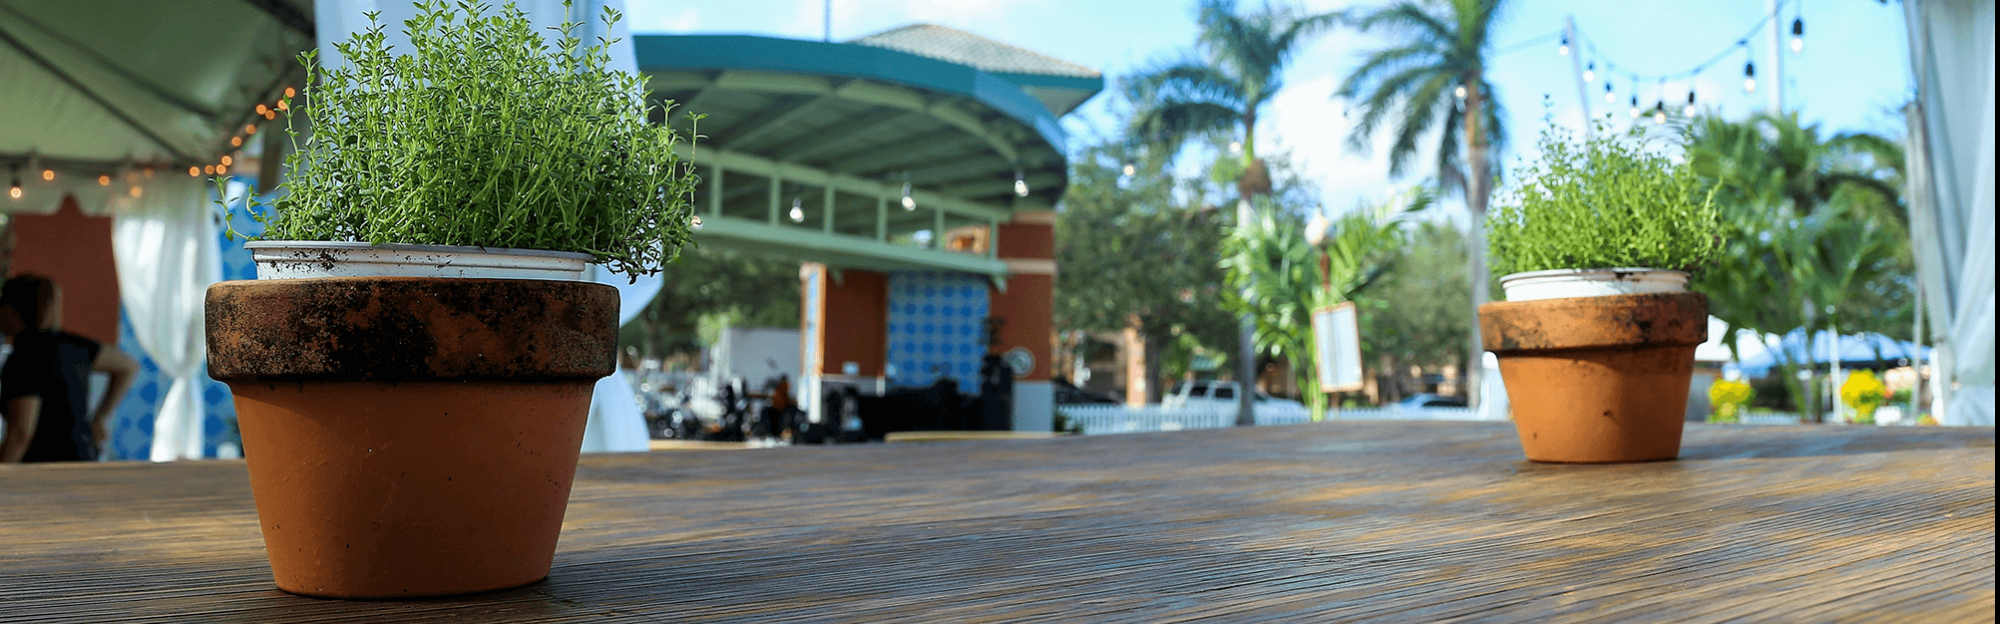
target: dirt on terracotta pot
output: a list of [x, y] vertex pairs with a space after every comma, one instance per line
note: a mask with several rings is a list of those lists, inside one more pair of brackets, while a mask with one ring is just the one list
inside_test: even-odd
[[234, 392], [252, 488], [277, 585], [292, 593], [339, 598], [395, 598], [471, 593], [537, 582], [548, 574], [575, 469], [594, 381], [614, 371], [617, 289], [602, 284], [537, 280], [406, 278], [320, 278], [220, 283], [208, 290], [207, 323], [211, 372]]
[[1488, 303], [1479, 308], [1483, 346], [1497, 355], [1523, 449], [1529, 460], [1544, 462], [1597, 463], [1667, 460], [1678, 456], [1695, 348], [1707, 339], [1707, 303], [1704, 295], [1684, 292]]

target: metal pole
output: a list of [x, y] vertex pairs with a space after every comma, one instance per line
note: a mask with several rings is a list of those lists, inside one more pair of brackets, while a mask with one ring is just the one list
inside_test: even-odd
[[824, 41], [831, 43], [831, 10], [832, 0], [825, 0], [823, 14]]
[[1576, 33], [1573, 16], [1567, 16], [1565, 22], [1565, 36], [1574, 48], [1571, 58], [1573, 73], [1576, 79], [1583, 115], [1585, 121], [1584, 128], [1586, 136], [1590, 136], [1593, 130], [1590, 96], [1588, 84], [1584, 79], [1582, 73], [1582, 47]]
[[1769, 112], [1776, 114], [1783, 114], [1783, 87], [1782, 33], [1783, 29], [1779, 17], [1780, 0], [1767, 0], [1770, 25], [1770, 34], [1768, 43], [1770, 74], [1770, 83], [1768, 105]]
[[[1235, 421], [1236, 426], [1251, 426], [1255, 424], [1253, 408], [1253, 394], [1256, 390], [1255, 335], [1256, 321], [1253, 314], [1246, 313], [1240, 317], [1239, 331], [1238, 376], [1238, 411]], [[1247, 228], [1254, 217], [1252, 206], [1247, 199], [1239, 200], [1237, 211], [1237, 228]]]

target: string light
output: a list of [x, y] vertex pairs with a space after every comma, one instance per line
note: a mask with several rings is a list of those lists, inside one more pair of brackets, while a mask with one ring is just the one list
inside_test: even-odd
[[269, 110], [266, 105], [260, 103], [256, 106], [255, 110], [256, 114], [261, 115], [265, 115]]
[[796, 196], [792, 202], [788, 215], [791, 221], [795, 223], [803, 223], [805, 216], [802, 207], [802, 200]]
[[231, 156], [225, 155], [220, 158], [220, 165], [224, 166], [228, 166], [233, 164], [233, 160]]
[[1460, 85], [1455, 88], [1455, 95], [1458, 99], [1462, 100], [1467, 97], [1467, 90], [1464, 85]]
[[1595, 77], [1594, 69], [1595, 65], [1594, 61], [1590, 61], [1583, 73], [1583, 79], [1586, 83], [1594, 81]]
[[111, 178], [109, 175], [100, 175], [98, 178], [98, 183], [102, 186], [107, 186], [110, 184]]
[[1630, 116], [1635, 119], [1641, 115], [1641, 111], [1638, 102], [1636, 93], [1630, 97]]
[[235, 136], [230, 139], [231, 147], [241, 147], [243, 143], [243, 140], [241, 136]]
[[43, 180], [48, 181], [53, 181], [55, 177], [55, 172], [51, 169], [44, 169], [41, 175]]
[[276, 104], [276, 109], [282, 111], [290, 110], [289, 109], [288, 101], [284, 100], [279, 100]]
[[197, 167], [190, 166], [188, 173], [190, 177], [199, 177], [201, 174], [201, 169]]
[[244, 132], [248, 135], [254, 135], [257, 130], [256, 126], [254, 124], [250, 124], [245, 126]]
[[1022, 170], [1017, 168], [1015, 172], [1014, 191], [1017, 197], [1026, 197], [1029, 193], [1029, 188], [1025, 180], [1024, 175]]
[[1689, 117], [1693, 116], [1697, 113], [1696, 102], [1696, 95], [1691, 85], [1687, 98], [1687, 103], [1683, 110], [1683, 115]]
[[1134, 164], [1129, 162], [1124, 164], [1122, 169], [1123, 175], [1129, 177], [1135, 175], [1136, 171], [1136, 168]]
[[1654, 113], [1654, 120], [1657, 125], [1663, 125], [1666, 120], [1666, 115], [1663, 101], [1657, 101]]
[[215, 171], [217, 176], [227, 175], [228, 168], [225, 166], [216, 166]]
[[284, 90], [284, 95], [287, 99], [295, 96], [296, 92], [294, 88], [288, 86]]
[[209, 175], [214, 175], [216, 167], [213, 165], [203, 166], [202, 171], [203, 173]]
[[1794, 53], [1798, 53], [1802, 52], [1803, 46], [1803, 22], [1801, 17], [1795, 17], [1791, 25], [1791, 33], [1790, 48]]
[[137, 185], [130, 187], [128, 193], [131, 198], [140, 198], [143, 194], [143, 189]]
[[24, 193], [20, 179], [19, 172], [19, 165], [10, 165], [11, 182], [8, 192], [11, 199], [17, 200], [22, 198]]
[[690, 216], [690, 224], [692, 229], [699, 230], [702, 228], [703, 222], [701, 216], [697, 215]]
[[1570, 52], [1570, 42], [1568, 36], [1564, 35], [1561, 40], [1561, 43], [1559, 47], [1559, 55], [1567, 56]]
[[912, 196], [912, 188], [910, 183], [906, 181], [903, 184], [902, 189], [901, 204], [904, 210], [911, 211], [915, 209], [916, 203]]
[[1607, 81], [1605, 88], [1604, 100], [1607, 105], [1615, 103], [1615, 96], [1612, 85]]
[[1744, 89], [1746, 93], [1755, 91], [1756, 86], [1754, 62], [1746, 62], [1744, 73]]

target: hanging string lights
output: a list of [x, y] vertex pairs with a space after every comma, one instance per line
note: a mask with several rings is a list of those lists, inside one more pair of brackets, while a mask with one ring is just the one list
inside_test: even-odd
[[[1708, 59], [1685, 71], [1665, 74], [1647, 75], [1623, 69], [1604, 55], [1594, 41], [1579, 33], [1574, 43], [1569, 34], [1563, 34], [1558, 53], [1568, 55], [1573, 43], [1581, 48], [1576, 52], [1589, 58], [1578, 78], [1585, 84], [1596, 82], [1601, 78], [1605, 82], [1604, 100], [1607, 105], [1616, 103], [1617, 99], [1613, 85], [1614, 78], [1621, 74], [1633, 84], [1629, 114], [1634, 120], [1647, 113], [1638, 103], [1636, 83], [1642, 80], [1657, 80], [1661, 86], [1652, 117], [1661, 124], [1665, 114], [1665, 82], [1687, 81], [1687, 103], [1679, 108], [1681, 115], [1692, 116], [1701, 110], [1696, 105], [1695, 82], [1700, 75], [1724, 61], [1739, 48], [1745, 56], [1742, 79], [1743, 93], [1755, 93], [1758, 87], [1755, 60], [1748, 42], [1763, 28], [1776, 26], [1771, 23], [1787, 3], [1802, 3], [1802, 0], [1779, 0], [1771, 12], [1763, 16], [1740, 38]], [[1804, 26], [1799, 4], [1793, 4], [1794, 17], [1790, 25], [1790, 47], [1793, 53], [1802, 53]], [[1599, 60], [1603, 65], [1600, 77]]]
[[8, 194], [11, 199], [18, 200], [22, 198], [24, 193], [20, 178], [19, 169], [21, 167], [18, 164], [10, 166], [11, 179]]
[[1025, 180], [1023, 169], [1018, 168], [1015, 171], [1014, 190], [1016, 197], [1026, 197], [1029, 193], [1029, 188]]
[[901, 205], [905, 211], [913, 211], [916, 207], [916, 203], [912, 195], [912, 187], [910, 182], [906, 181], [902, 184]]

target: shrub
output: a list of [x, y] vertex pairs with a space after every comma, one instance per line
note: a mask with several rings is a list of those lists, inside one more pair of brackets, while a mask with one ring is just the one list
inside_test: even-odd
[[1708, 422], [1734, 423], [1739, 421], [1741, 414], [1755, 395], [1755, 391], [1748, 382], [1730, 380], [1719, 380], [1710, 385], [1709, 396], [1715, 412], [1709, 417]]
[[1712, 261], [1719, 247], [1720, 220], [1709, 191], [1701, 191], [1698, 179], [1686, 164], [1676, 164], [1663, 155], [1647, 150], [1639, 129], [1620, 135], [1599, 124], [1597, 132], [1579, 143], [1572, 141], [1568, 131], [1552, 125], [1545, 127], [1538, 142], [1540, 159], [1521, 170], [1518, 183], [1505, 191], [1488, 219], [1489, 237], [1497, 275], [1543, 270], [1634, 267], [1694, 271]]
[[[648, 124], [643, 78], [607, 68], [609, 40], [585, 47], [575, 33], [580, 24], [564, 23], [553, 47], [513, 5], [488, 16], [486, 6], [461, 4], [463, 15], [431, 0], [406, 24], [410, 53], [398, 56], [387, 44], [376, 13], [370, 13], [371, 28], [335, 45], [348, 64], [330, 71], [318, 66], [310, 50], [299, 59], [316, 78], [286, 114], [294, 151], [285, 159], [286, 177], [262, 239], [323, 240], [537, 249], [586, 253], [617, 271], [653, 274], [688, 242], [695, 175], [673, 150], [679, 138], [668, 126]], [[303, 113], [312, 133], [302, 140], [294, 122]], [[607, 9], [604, 23], [615, 23], [620, 15]]]
[[1865, 370], [1858, 370], [1849, 374], [1840, 388], [1841, 400], [1856, 412], [1854, 420], [1854, 424], [1874, 424], [1873, 413], [1891, 397], [1886, 385], [1872, 372]]

